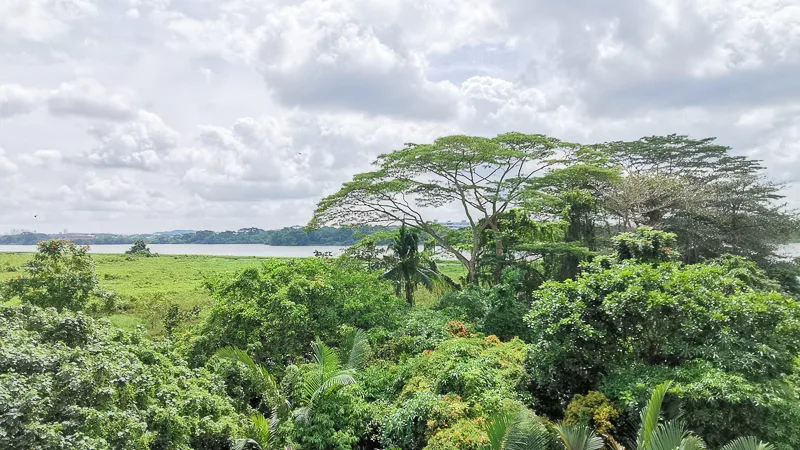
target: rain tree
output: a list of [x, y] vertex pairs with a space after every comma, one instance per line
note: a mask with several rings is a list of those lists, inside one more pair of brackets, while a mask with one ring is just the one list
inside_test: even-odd
[[[309, 226], [371, 224], [401, 224], [425, 232], [466, 267], [470, 283], [476, 283], [478, 279], [477, 264], [486, 248], [480, 245], [483, 232], [488, 229], [499, 234], [498, 217], [521, 202], [525, 188], [531, 180], [549, 173], [570, 157], [579, 146], [545, 136], [514, 133], [508, 133], [491, 138], [458, 135], [440, 138], [430, 144], [407, 144], [403, 149], [379, 156], [375, 162], [376, 170], [357, 175], [337, 192], [323, 199], [318, 206]], [[437, 211], [445, 207], [458, 209], [469, 221], [466, 246], [455, 244], [443, 227], [437, 227], [434, 220]], [[496, 239], [495, 254], [501, 256], [504, 252], [501, 239]]]

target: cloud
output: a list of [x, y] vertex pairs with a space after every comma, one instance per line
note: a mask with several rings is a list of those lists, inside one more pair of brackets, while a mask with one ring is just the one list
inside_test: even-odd
[[[0, 144], [6, 150], [0, 159], [5, 183], [0, 183], [0, 226], [78, 228], [90, 231], [151, 231], [169, 223], [171, 227], [203, 228], [272, 227], [305, 222], [319, 197], [332, 192], [355, 173], [369, 170], [371, 160], [408, 142], [429, 142], [442, 135], [461, 133], [489, 136], [508, 131], [539, 133], [585, 143], [678, 132], [698, 137], [713, 136], [739, 153], [764, 160], [774, 179], [792, 181], [800, 170], [800, 84], [800, 7], [795, 0], [750, 1], [578, 0], [569, 3], [540, 0], [299, 0], [233, 0], [222, 2], [175, 0], [6, 0], [0, 4]], [[22, 207], [51, 211], [47, 223], [27, 224], [27, 214], [14, 213]], [[455, 220], [454, 212], [441, 209], [435, 213]]]
[[15, 163], [5, 155], [5, 150], [0, 146], [0, 174], [4, 175], [8, 175], [13, 174], [17, 172], [18, 168], [17, 164]]
[[39, 106], [42, 95], [38, 90], [26, 88], [17, 84], [5, 84], [0, 86], [0, 119], [17, 115], [27, 114], [32, 112]]
[[159, 116], [150, 112], [140, 110], [134, 120], [118, 124], [100, 124], [90, 129], [90, 133], [97, 142], [96, 146], [75, 159], [76, 162], [101, 167], [129, 168], [143, 170], [154, 170], [161, 164], [161, 158], [177, 147], [180, 134], [165, 124]]
[[70, 31], [74, 23], [97, 14], [98, 10], [93, 1], [89, 0], [4, 0], [0, 5], [0, 31], [25, 40], [40, 42], [51, 40]]
[[135, 96], [130, 91], [121, 91], [117, 92], [111, 91], [94, 79], [80, 79], [69, 83], [63, 83], [49, 95], [47, 100], [50, 113], [56, 116], [77, 116], [89, 118], [102, 119], [121, 121], [134, 119], [139, 111], [135, 103]]

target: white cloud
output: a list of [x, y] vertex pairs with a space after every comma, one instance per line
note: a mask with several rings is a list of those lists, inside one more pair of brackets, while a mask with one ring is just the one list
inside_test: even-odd
[[0, 84], [0, 119], [17, 115], [33, 112], [39, 105], [42, 95], [38, 90], [26, 88], [17, 84]]
[[10, 36], [17, 36], [23, 39], [33, 41], [46, 41], [57, 37], [69, 31], [74, 23], [97, 14], [98, 10], [93, 1], [89, 0], [3, 0], [0, 4], [0, 30]]
[[18, 168], [17, 164], [15, 163], [5, 155], [5, 150], [0, 147], [0, 174], [4, 175], [8, 175], [13, 174], [17, 172]]
[[[169, 227], [204, 228], [271, 227], [304, 223], [317, 200], [369, 165], [376, 155], [401, 147], [406, 142], [427, 142], [449, 133], [490, 135], [511, 131], [549, 134], [569, 141], [592, 142], [678, 132], [698, 137], [714, 136], [740, 153], [763, 159], [774, 178], [791, 181], [800, 170], [800, 28], [800, 8], [794, 0], [749, 1], [636, 0], [555, 2], [543, 0], [233, 0], [222, 2], [174, 0], [0, 0], [0, 147], [0, 170], [10, 183], [0, 183], [0, 222], [3, 226], [83, 229], [89, 231], [145, 231]], [[27, 208], [53, 212], [42, 223], [29, 223]]]
[[70, 115], [101, 119], [116, 120], [120, 121], [133, 119], [137, 114], [138, 110], [133, 93], [126, 91], [111, 91], [94, 79], [80, 79], [69, 83], [63, 83], [49, 95], [48, 100], [49, 111], [55, 116]]
[[179, 133], [166, 125], [160, 117], [153, 113], [141, 110], [133, 121], [113, 125], [101, 124], [96, 126], [90, 130], [90, 134], [94, 137], [98, 144], [75, 161], [101, 167], [109, 167], [128, 168], [144, 170], [154, 170], [159, 166], [162, 158], [178, 145]]

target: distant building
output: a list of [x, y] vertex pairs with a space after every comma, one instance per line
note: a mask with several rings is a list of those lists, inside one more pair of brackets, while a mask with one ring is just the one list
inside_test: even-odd
[[461, 229], [468, 228], [471, 226], [469, 222], [465, 220], [462, 220], [458, 222], [449, 221], [441, 222], [437, 221], [439, 220], [434, 220], [434, 222], [444, 226], [448, 228], [455, 229]]

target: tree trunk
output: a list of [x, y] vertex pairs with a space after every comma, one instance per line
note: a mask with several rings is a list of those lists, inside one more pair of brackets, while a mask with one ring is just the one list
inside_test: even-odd
[[496, 261], [493, 273], [493, 280], [494, 284], [500, 284], [502, 280], [502, 272], [504, 264], [502, 260], [504, 252], [502, 239], [496, 217], [489, 222], [495, 239], [495, 247]]
[[409, 306], [413, 306], [413, 295], [414, 289], [411, 281], [410, 280], [406, 280], [405, 285], [405, 294], [406, 300], [409, 305]]

